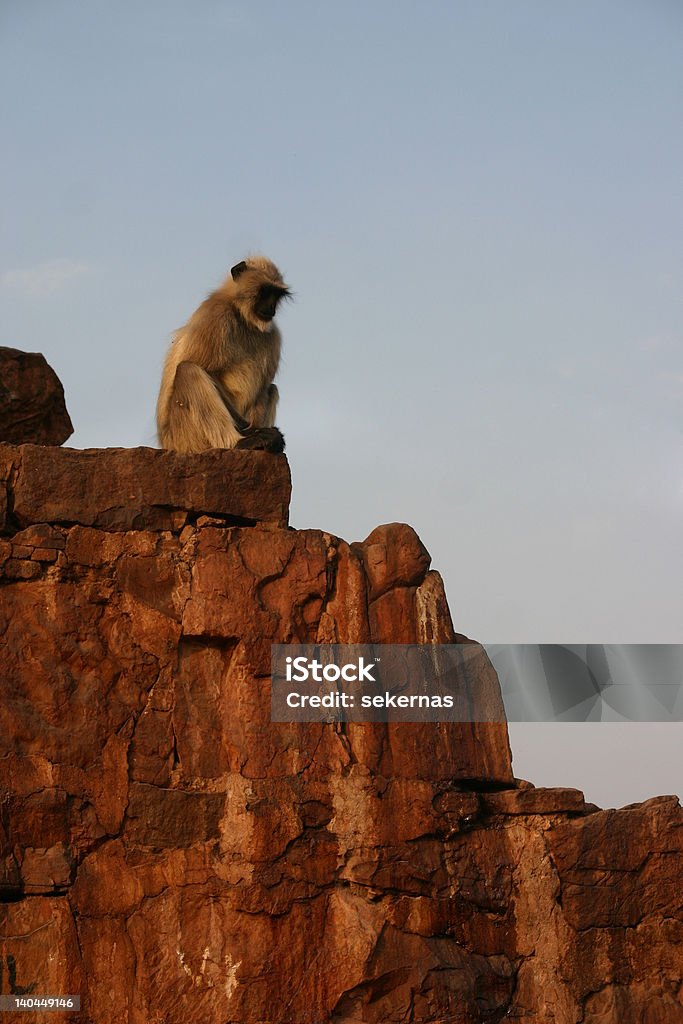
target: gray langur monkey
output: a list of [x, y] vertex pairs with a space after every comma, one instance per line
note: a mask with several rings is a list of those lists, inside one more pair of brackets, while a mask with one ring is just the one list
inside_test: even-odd
[[205, 299], [185, 325], [176, 332], [165, 361], [157, 407], [158, 436], [162, 447], [183, 452], [199, 452], [211, 448], [248, 448], [280, 452], [284, 451], [284, 437], [274, 425], [278, 394], [274, 380], [280, 359], [281, 334], [273, 321], [280, 301], [291, 295], [277, 267], [264, 256], [252, 256], [235, 265], [222, 285]]

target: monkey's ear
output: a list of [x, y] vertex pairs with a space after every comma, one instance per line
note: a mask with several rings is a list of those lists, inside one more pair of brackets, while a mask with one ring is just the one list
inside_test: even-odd
[[234, 280], [237, 280], [242, 273], [247, 269], [247, 263], [244, 261], [242, 261], [237, 264], [231, 268], [231, 275]]

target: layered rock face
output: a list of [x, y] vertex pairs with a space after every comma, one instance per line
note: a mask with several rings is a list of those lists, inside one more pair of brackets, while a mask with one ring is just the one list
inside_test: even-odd
[[[683, 813], [673, 797], [617, 811], [598, 811], [575, 790], [541, 790], [514, 779], [504, 724], [272, 724], [270, 720], [270, 647], [271, 643], [466, 642], [452, 627], [441, 580], [416, 534], [403, 524], [379, 527], [360, 545], [321, 532], [288, 529], [289, 471], [284, 455], [216, 451], [193, 457], [145, 449], [81, 452], [0, 445], [0, 635], [2, 646], [0, 725], [0, 993], [79, 994], [82, 1012], [58, 1016], [85, 1024], [418, 1024], [504, 1021], [683, 1024]], [[501, 701], [494, 673], [485, 669], [462, 678], [475, 710]], [[56, 1020], [53, 1013], [15, 1019]]]

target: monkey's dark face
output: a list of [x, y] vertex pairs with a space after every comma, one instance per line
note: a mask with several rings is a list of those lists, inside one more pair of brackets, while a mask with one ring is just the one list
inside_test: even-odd
[[286, 288], [281, 287], [274, 285], [267, 284], [261, 286], [258, 290], [254, 303], [254, 314], [258, 319], [270, 323], [276, 314], [278, 306], [281, 300], [289, 294]]

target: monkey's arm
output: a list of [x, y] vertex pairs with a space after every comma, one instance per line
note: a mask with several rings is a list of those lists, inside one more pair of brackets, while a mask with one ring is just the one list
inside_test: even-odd
[[215, 373], [208, 374], [213, 380], [219, 395], [224, 405], [231, 417], [236, 427], [243, 433], [250, 425], [250, 421], [239, 414], [226, 389], [222, 384]]
[[285, 447], [284, 436], [274, 425], [276, 409], [279, 396], [278, 390], [275, 384], [271, 383], [264, 388], [254, 404], [247, 411], [251, 425], [243, 429], [243, 438], [236, 447], [242, 449], [250, 449], [265, 450], [275, 453], [282, 453]]
[[263, 449], [276, 453], [284, 452], [285, 444], [283, 435], [274, 425], [279, 393], [276, 385], [272, 383], [266, 386], [250, 411], [252, 427], [244, 431], [244, 439], [238, 443], [237, 448], [256, 448]]
[[216, 384], [217, 390], [235, 425], [243, 436], [236, 446], [241, 449], [267, 450], [278, 454], [284, 451], [284, 438], [280, 431], [274, 426], [276, 409], [279, 397], [279, 393], [275, 384], [271, 384], [264, 388], [256, 403], [248, 410], [250, 419], [246, 419], [238, 413], [226, 390], [218, 380], [211, 374]]
[[273, 383], [265, 386], [249, 411], [249, 417], [252, 426], [269, 427], [273, 427], [275, 423], [276, 411], [279, 398], [279, 392], [277, 386]]

